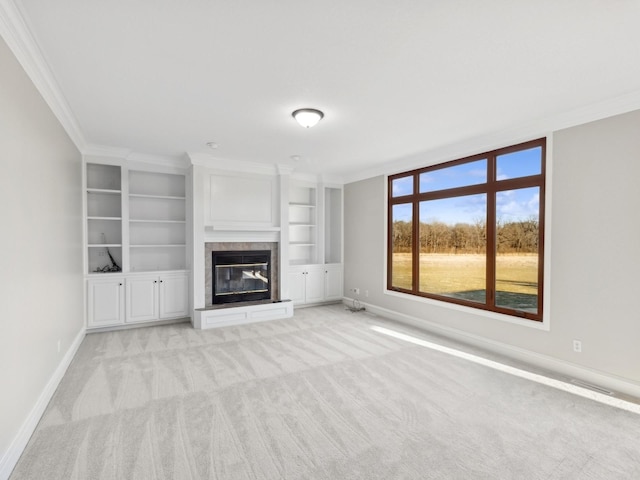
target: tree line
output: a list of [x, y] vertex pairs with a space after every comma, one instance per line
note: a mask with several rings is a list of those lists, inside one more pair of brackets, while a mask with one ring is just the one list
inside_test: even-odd
[[[435, 221], [428, 223], [421, 222], [419, 230], [420, 253], [459, 254], [479, 254], [486, 253], [486, 221], [478, 220], [473, 223], [458, 223], [454, 225], [448, 225], [443, 222]], [[498, 253], [537, 253], [539, 240], [539, 225], [536, 218], [523, 221], [504, 222], [498, 221], [496, 235]], [[394, 253], [406, 253], [411, 252], [412, 240], [412, 223], [404, 221], [393, 221], [392, 244]]]

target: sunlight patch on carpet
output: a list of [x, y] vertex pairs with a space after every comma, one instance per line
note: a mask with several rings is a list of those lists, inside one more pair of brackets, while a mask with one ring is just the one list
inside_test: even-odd
[[640, 415], [640, 405], [572, 384], [530, 372], [448, 347], [444, 346], [384, 327], [378, 326], [370, 326], [373, 331], [398, 339], [463, 359], [506, 373], [586, 398]]

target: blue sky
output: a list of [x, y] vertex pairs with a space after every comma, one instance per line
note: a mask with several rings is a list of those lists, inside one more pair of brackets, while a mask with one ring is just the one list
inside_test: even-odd
[[[425, 202], [421, 202], [420, 220], [428, 223], [438, 221], [453, 225], [457, 223], [474, 223], [478, 220], [486, 220], [486, 194], [450, 198]], [[504, 222], [528, 220], [530, 218], [537, 218], [539, 210], [539, 187], [505, 191], [497, 193], [497, 215], [499, 220]], [[394, 205], [393, 212], [394, 220], [411, 221], [411, 204], [406, 204]]]
[[[440, 221], [452, 225], [459, 222], [472, 223], [486, 218], [486, 195], [482, 194], [422, 202], [420, 210], [420, 219], [425, 222]], [[426, 173], [420, 174], [420, 192], [426, 192], [486, 182], [486, 160], [479, 160], [470, 163]], [[496, 201], [498, 219], [503, 222], [527, 220], [532, 217], [537, 218], [539, 209], [539, 187], [498, 192]], [[502, 180], [536, 174], [540, 174], [541, 158], [541, 147], [499, 156], [497, 160], [497, 179]], [[393, 181], [393, 193], [395, 197], [412, 193], [412, 176]], [[394, 220], [411, 220], [411, 205], [396, 205], [394, 209]]]

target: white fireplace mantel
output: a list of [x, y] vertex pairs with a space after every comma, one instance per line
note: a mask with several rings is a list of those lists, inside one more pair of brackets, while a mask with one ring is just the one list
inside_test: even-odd
[[[301, 302], [299, 297], [300, 289], [299, 267], [304, 264], [332, 264], [321, 269], [325, 280], [313, 283], [322, 286], [322, 294], [312, 298], [319, 302], [334, 301], [342, 295], [342, 275], [327, 277], [333, 271], [342, 271], [342, 182], [317, 175], [294, 173], [292, 168], [247, 162], [230, 162], [200, 154], [190, 155], [191, 209], [191, 233], [188, 242], [191, 260], [192, 318], [202, 325], [206, 323], [220, 325], [223, 317], [230, 313], [214, 313], [208, 308], [206, 283], [206, 243], [277, 243], [279, 295], [270, 309], [293, 309], [293, 303], [307, 305], [308, 301]], [[333, 293], [327, 294], [327, 282], [335, 287]], [[312, 212], [307, 219], [301, 217], [305, 212]], [[313, 232], [307, 241], [304, 237], [308, 231]], [[256, 311], [254, 316], [267, 315]], [[289, 299], [294, 301], [279, 305]]]
[[222, 163], [216, 161], [204, 162], [202, 158], [198, 157], [192, 160], [191, 172], [193, 216], [192, 223], [193, 227], [190, 248], [193, 260], [192, 264], [193, 318], [200, 318], [203, 314], [197, 312], [206, 307], [205, 269], [204, 248], [206, 243], [225, 242], [268, 242], [277, 243], [279, 252], [278, 265], [280, 292], [281, 298], [286, 298], [288, 292], [287, 279], [288, 254], [281, 246], [286, 245], [288, 229], [281, 227], [289, 222], [286, 211], [283, 205], [288, 203], [287, 188], [289, 174], [274, 168], [241, 168], [237, 171], [229, 170], [228, 163], [222, 168]]
[[280, 227], [264, 227], [245, 225], [213, 225], [204, 227], [204, 242], [275, 242], [280, 243]]

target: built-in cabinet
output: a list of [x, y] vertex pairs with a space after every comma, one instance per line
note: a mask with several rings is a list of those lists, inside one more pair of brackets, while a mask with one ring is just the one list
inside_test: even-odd
[[288, 234], [289, 242], [289, 294], [294, 304], [298, 306], [333, 301], [339, 301], [343, 298], [342, 248], [342, 187], [324, 185], [320, 183], [292, 180], [289, 190], [289, 230]]
[[88, 328], [121, 325], [126, 323], [155, 321], [189, 316], [189, 300], [187, 266], [186, 183], [184, 174], [143, 168], [131, 168], [117, 162], [110, 163], [86, 162], [86, 261], [88, 320]]
[[326, 301], [340, 301], [343, 297], [343, 264], [324, 264], [324, 297]]
[[182, 317], [188, 316], [188, 278], [186, 274], [167, 274], [155, 276], [133, 276], [126, 279], [126, 323]]
[[317, 264], [313, 265], [305, 265], [291, 266], [289, 269], [289, 280], [291, 300], [297, 305], [315, 304], [324, 302], [335, 301], [340, 301], [343, 297], [343, 276], [341, 264]]
[[323, 265], [301, 265], [299, 266], [291, 266], [289, 269], [289, 278], [291, 299], [296, 305], [321, 302], [325, 300], [325, 282]]
[[92, 278], [87, 281], [88, 328], [92, 328], [103, 327], [123, 324], [125, 316], [125, 277], [109, 275], [107, 278]]

